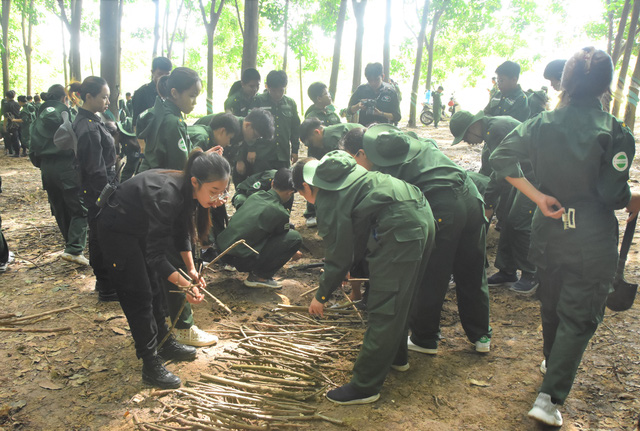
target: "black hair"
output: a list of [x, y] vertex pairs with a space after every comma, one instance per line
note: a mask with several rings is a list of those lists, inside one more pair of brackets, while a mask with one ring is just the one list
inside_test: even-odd
[[240, 132], [240, 124], [238, 120], [234, 115], [227, 113], [223, 113], [215, 115], [211, 120], [210, 126], [213, 131], [220, 128], [224, 128], [228, 134], [234, 134], [234, 136], [238, 136]]
[[320, 129], [322, 128], [322, 121], [315, 117], [311, 117], [306, 119], [301, 123], [299, 131], [299, 136], [302, 141], [305, 142], [311, 134], [312, 134], [313, 130]]
[[22, 95], [20, 95], [20, 97], [19, 95], [17, 99], [19, 103], [20, 102], [26, 103], [27, 101], [27, 100], [26, 96]]
[[443, 86], [438, 86], [437, 90], [444, 90]]
[[44, 92], [41, 92], [40, 95], [41, 100], [45, 101], [46, 100], [45, 95], [48, 93]]
[[509, 78], [514, 78], [518, 79], [521, 70], [520, 66], [516, 63], [512, 61], [506, 61], [499, 66], [498, 66], [494, 73], [505, 76]]
[[[198, 204], [193, 198], [193, 186], [190, 179], [194, 176], [200, 186], [205, 183], [221, 180], [229, 178], [231, 170], [228, 162], [225, 158], [214, 152], [203, 152], [200, 148], [196, 148], [190, 153], [183, 172], [183, 184], [182, 189], [186, 204], [188, 207], [186, 213], [188, 214], [187, 221], [188, 229], [193, 240], [197, 239], [204, 244], [208, 239], [209, 231], [211, 227], [211, 221], [209, 208], [205, 208]], [[195, 217], [190, 216], [195, 212]]]
[[283, 88], [287, 87], [288, 83], [288, 78], [286, 72], [282, 70], [273, 70], [269, 72], [266, 78], [266, 83], [267, 87], [272, 88]]
[[101, 92], [103, 87], [107, 84], [106, 80], [100, 77], [94, 76], [90, 76], [85, 78], [82, 83], [76, 82], [72, 83], [69, 87], [69, 91], [75, 93], [79, 93], [80, 97], [85, 102], [87, 94], [89, 94], [93, 97], [96, 97]]
[[195, 84], [199, 82], [201, 83], [201, 80], [198, 74], [195, 70], [185, 67], [178, 67], [172, 70], [171, 75], [165, 75], [158, 80], [157, 87], [158, 93], [165, 99], [171, 97], [171, 89], [175, 88], [180, 94], [190, 88]]
[[321, 97], [324, 91], [327, 87], [327, 85], [321, 82], [314, 82], [309, 86], [308, 91], [308, 95], [314, 104], [318, 98]]
[[61, 101], [67, 97], [67, 93], [64, 87], [60, 84], [54, 84], [45, 92], [41, 93], [41, 97], [43, 101], [48, 101], [52, 100]]
[[27, 95], [29, 96], [26, 96], [26, 100], [29, 101], [33, 100], [33, 97], [31, 95]]
[[152, 64], [152, 72], [156, 70], [171, 71], [173, 66], [171, 60], [165, 57], [157, 57], [153, 59]]
[[292, 171], [288, 168], [280, 168], [276, 173], [273, 179], [272, 185], [274, 189], [281, 191], [296, 191], [292, 178]]
[[582, 97], [599, 97], [610, 89], [610, 85], [613, 77], [613, 66], [611, 58], [605, 51], [597, 50], [593, 47], [588, 47], [581, 50], [568, 60], [563, 71], [562, 82], [562, 86], [571, 98]]
[[36, 94], [33, 98], [34, 102], [36, 102], [36, 103], [41, 101], [41, 98], [39, 94]]
[[345, 134], [340, 141], [340, 148], [352, 155], [355, 155], [359, 150], [363, 149], [363, 138], [367, 128], [354, 128]]
[[303, 190], [303, 183], [305, 183], [303, 174], [304, 166], [310, 161], [317, 160], [311, 157], [307, 157], [299, 160], [292, 166], [291, 170], [293, 186], [294, 186], [295, 190]]
[[273, 137], [275, 130], [274, 118], [271, 112], [263, 108], [253, 108], [244, 120], [250, 123], [254, 130], [264, 139], [271, 140]]
[[558, 60], [554, 60], [547, 64], [543, 73], [543, 77], [548, 80], [554, 79], [560, 81], [562, 77], [562, 75], [566, 62], [563, 58]]
[[126, 96], [131, 96], [131, 92], [126, 92], [125, 96], [128, 97]]
[[247, 83], [255, 80], [260, 81], [261, 79], [260, 73], [254, 68], [247, 68], [242, 72], [241, 77], [241, 82], [246, 84]]
[[377, 62], [375, 63], [371, 63], [367, 64], [364, 71], [365, 77], [368, 80], [370, 80], [378, 77], [383, 75], [383, 67], [381, 63]]
[[8, 90], [5, 94], [6, 97], [10, 99], [14, 99], [16, 94], [17, 93], [13, 90]]

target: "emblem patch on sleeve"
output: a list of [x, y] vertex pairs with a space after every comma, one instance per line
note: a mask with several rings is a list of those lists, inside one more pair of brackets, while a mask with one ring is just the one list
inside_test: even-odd
[[617, 171], [621, 172], [625, 171], [628, 167], [629, 163], [628, 158], [625, 152], [620, 152], [616, 154], [615, 154], [612, 161], [613, 166]]
[[178, 145], [179, 149], [186, 153], [187, 152], [188, 152], [186, 144], [184, 138], [183, 138], [179, 141]]

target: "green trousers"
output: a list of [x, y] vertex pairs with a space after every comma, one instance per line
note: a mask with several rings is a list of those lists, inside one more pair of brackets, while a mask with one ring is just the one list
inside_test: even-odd
[[495, 262], [495, 267], [503, 271], [510, 273], [514, 273], [519, 269], [524, 273], [535, 273], [535, 265], [528, 258], [531, 230], [531, 222], [536, 208], [536, 204], [516, 189], [516, 193], [509, 211], [504, 228], [501, 230]]
[[426, 346], [429, 342], [440, 340], [440, 325], [441, 313], [451, 274], [454, 276], [460, 319], [464, 330], [470, 342], [475, 342], [483, 336], [491, 336], [492, 331], [489, 322], [489, 294], [485, 267], [486, 245], [486, 221], [482, 202], [475, 196], [476, 190], [471, 180], [467, 179], [466, 184], [459, 190], [447, 189], [430, 193], [427, 197], [437, 223], [434, 249], [429, 260], [424, 278], [420, 284], [411, 310], [410, 325], [412, 342], [420, 346]]
[[87, 234], [87, 211], [82, 202], [80, 191], [81, 191], [79, 174], [73, 164], [73, 159], [57, 158], [43, 158], [40, 167], [43, 187], [47, 192], [52, 213], [65, 240], [65, 252], [75, 255], [81, 254], [86, 246]]
[[[559, 226], [548, 233], [546, 246], [532, 237], [532, 254], [535, 258], [540, 285], [538, 291], [540, 295], [544, 345], [543, 350], [546, 361], [547, 370], [540, 391], [549, 394], [556, 403], [563, 404], [569, 394], [584, 352], [604, 315], [606, 298], [611, 290], [618, 259], [617, 246], [618, 230], [616, 217], [611, 210], [609, 216], [598, 210], [592, 213], [579, 207], [576, 211], [576, 229], [563, 230], [561, 221], [543, 220], [547, 223]], [[534, 217], [534, 235], [536, 232], [536, 218], [545, 219], [538, 211]]]
[[355, 363], [351, 383], [361, 392], [367, 394], [375, 394], [379, 392], [392, 364], [405, 365], [408, 359], [407, 342], [409, 309], [418, 283], [424, 272], [433, 245], [435, 230], [432, 215], [427, 206], [419, 207], [414, 203], [394, 204], [390, 210], [394, 214], [379, 224], [369, 239], [367, 261], [369, 266], [368, 327], [364, 335], [363, 344]]

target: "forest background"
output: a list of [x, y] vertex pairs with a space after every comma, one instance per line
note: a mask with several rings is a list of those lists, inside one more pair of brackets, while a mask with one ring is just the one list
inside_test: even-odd
[[[288, 94], [296, 100], [301, 113], [311, 104], [306, 95], [307, 86], [317, 80], [329, 83], [337, 108], [344, 108], [354, 88], [365, 80], [362, 69], [369, 62], [382, 62], [388, 75], [398, 83], [402, 94], [402, 124], [415, 125], [414, 106], [418, 113], [426, 91], [444, 85], [446, 100], [454, 94], [463, 109], [475, 111], [485, 106], [495, 68], [507, 58], [522, 65], [521, 83], [523, 88], [537, 90], [548, 83], [542, 76], [545, 65], [551, 60], [568, 57], [579, 48], [591, 45], [607, 50], [613, 57], [623, 82], [612, 110], [621, 110], [630, 91], [637, 95], [637, 86], [624, 83], [637, 57], [637, 26], [640, 1], [622, 0], [217, 0], [2, 0], [2, 44], [3, 90], [14, 89], [19, 94], [32, 94], [45, 90], [54, 83], [67, 83], [92, 75], [102, 75], [110, 84], [113, 102], [149, 81], [152, 57], [162, 55], [170, 57], [175, 66], [186, 66], [197, 70], [203, 81], [203, 93], [192, 116], [221, 111], [229, 88], [245, 67], [257, 67], [264, 78], [271, 69], [285, 69], [289, 76]], [[552, 107], [557, 94], [549, 87]]]

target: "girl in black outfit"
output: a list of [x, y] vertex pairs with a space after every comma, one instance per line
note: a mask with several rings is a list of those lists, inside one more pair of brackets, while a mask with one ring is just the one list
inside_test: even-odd
[[[156, 352], [158, 343], [164, 338], [168, 330], [165, 320], [163, 290], [158, 280], [165, 279], [178, 286], [187, 286], [191, 283], [182, 276], [168, 260], [167, 252], [172, 249], [172, 243], [179, 250], [190, 278], [202, 288], [207, 287], [204, 279], [200, 277], [195, 268], [190, 243], [192, 239], [207, 240], [211, 224], [208, 209], [221, 204], [220, 196], [226, 191], [231, 167], [223, 157], [215, 153], [203, 153], [199, 148], [190, 154], [184, 171], [154, 169], [141, 173], [122, 183], [111, 197], [99, 217], [98, 230], [101, 247], [122, 308], [127, 318], [135, 343], [137, 357], [143, 359], [142, 377], [145, 382], [164, 388], [180, 387], [180, 379], [164, 368], [163, 360], [186, 360], [195, 358], [196, 349], [176, 342], [173, 337], [169, 337], [160, 350]], [[199, 303], [204, 297], [196, 286], [187, 297], [190, 303]]]
[[97, 218], [99, 210], [96, 201], [105, 185], [109, 182], [114, 180], [115, 174], [116, 153], [113, 138], [106, 128], [99, 115], [103, 113], [108, 109], [110, 92], [107, 82], [102, 78], [94, 76], [89, 76], [81, 83], [71, 83], [70, 91], [79, 95], [83, 102], [73, 123], [73, 129], [78, 139], [77, 146], [77, 159], [81, 182], [83, 200], [88, 213], [89, 237], [89, 250], [90, 264], [96, 277], [96, 288], [100, 301], [118, 301], [114, 287], [110, 285], [106, 267], [103, 262], [103, 257], [97, 235]]

